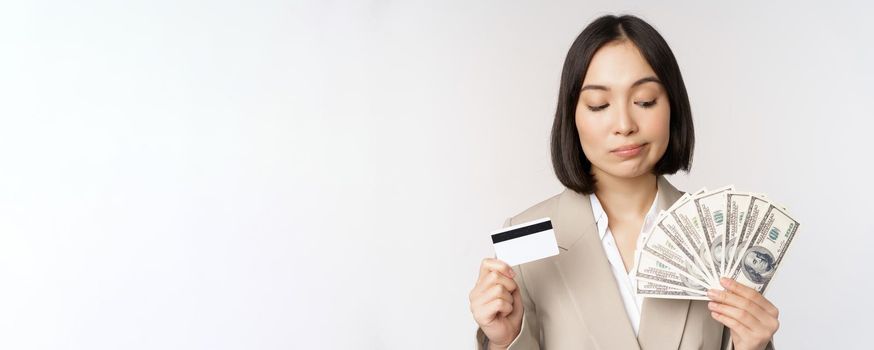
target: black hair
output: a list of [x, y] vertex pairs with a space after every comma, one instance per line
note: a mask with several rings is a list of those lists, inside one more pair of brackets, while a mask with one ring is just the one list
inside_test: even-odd
[[596, 19], [586, 27], [571, 45], [565, 60], [561, 76], [557, 107], [551, 135], [551, 154], [554, 171], [560, 182], [566, 187], [582, 194], [594, 194], [595, 180], [591, 172], [591, 164], [583, 152], [575, 120], [576, 110], [581, 88], [589, 65], [596, 51], [607, 43], [628, 39], [638, 48], [661, 82], [668, 95], [670, 110], [669, 143], [663, 156], [655, 165], [652, 170], [655, 175], [674, 174], [679, 170], [690, 171], [694, 146], [694, 131], [691, 109], [686, 90], [676, 59], [665, 40], [651, 25], [639, 18], [631, 15], [616, 16], [606, 15]]

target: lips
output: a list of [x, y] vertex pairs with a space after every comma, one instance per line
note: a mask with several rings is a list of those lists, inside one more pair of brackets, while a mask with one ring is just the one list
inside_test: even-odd
[[645, 143], [640, 143], [642, 144], [632, 144], [623, 146], [612, 150], [611, 152], [620, 152], [632, 150], [639, 148], [645, 145]]
[[648, 144], [646, 142], [641, 144], [635, 144], [625, 145], [621, 147], [615, 149], [610, 152], [619, 157], [624, 159], [628, 159], [640, 155], [642, 151]]

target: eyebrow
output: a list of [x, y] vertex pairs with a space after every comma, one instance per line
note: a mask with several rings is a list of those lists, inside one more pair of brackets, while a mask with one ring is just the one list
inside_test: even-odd
[[[634, 82], [630, 87], [633, 88], [647, 82], [655, 82], [661, 84], [661, 81], [657, 78], [653, 76], [647, 76], [649, 77], [642, 78]], [[594, 85], [590, 84], [582, 87], [580, 91], [581, 92], [585, 90], [590, 89], [609, 91], [610, 89], [609, 87], [601, 85]]]

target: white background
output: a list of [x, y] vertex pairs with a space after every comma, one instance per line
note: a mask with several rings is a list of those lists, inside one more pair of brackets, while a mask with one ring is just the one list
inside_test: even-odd
[[677, 56], [692, 103], [698, 140], [692, 173], [669, 178], [682, 190], [734, 184], [740, 189], [764, 192], [786, 205], [803, 225], [768, 295], [783, 313], [776, 343], [782, 349], [863, 348], [869, 339], [872, 311], [872, 150], [874, 59], [872, 8], [833, 1], [812, 6], [795, 0], [704, 5], [700, 2], [386, 1], [142, 1], [19, 1], [0, 6], [0, 349], [465, 349], [473, 347], [475, 327], [467, 302], [481, 258], [493, 255], [488, 234], [510, 216], [562, 190], [551, 169], [548, 145], [562, 63], [572, 41], [591, 20], [604, 13], [632, 13], [646, 19], [662, 33]]

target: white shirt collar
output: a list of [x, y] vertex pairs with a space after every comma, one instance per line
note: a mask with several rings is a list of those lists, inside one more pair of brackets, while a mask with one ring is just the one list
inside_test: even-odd
[[[595, 221], [598, 228], [599, 239], [603, 240], [608, 228], [608, 217], [595, 193], [589, 195]], [[657, 205], [659, 196], [658, 189], [656, 195], [650, 208], [645, 217], [643, 228], [643, 232], [648, 231], [651, 223], [657, 217], [658, 211]]]

